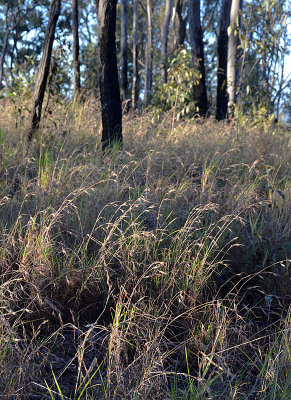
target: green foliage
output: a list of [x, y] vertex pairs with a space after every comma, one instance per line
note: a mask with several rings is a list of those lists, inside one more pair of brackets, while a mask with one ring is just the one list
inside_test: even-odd
[[90, 43], [82, 48], [81, 55], [81, 62], [84, 67], [84, 71], [82, 73], [82, 85], [85, 92], [94, 94], [98, 93], [99, 79], [99, 73], [98, 68], [95, 67], [98, 65], [97, 54], [97, 44], [93, 43]]
[[51, 63], [50, 74], [48, 84], [48, 89], [51, 95], [56, 96], [61, 95], [66, 97], [70, 90], [71, 86], [70, 65], [68, 60], [71, 49], [70, 43], [68, 40], [68, 32], [59, 32], [55, 39], [56, 45], [54, 50], [52, 54], [52, 59]]
[[289, 54], [290, 40], [290, 35], [288, 35], [288, 25], [287, 20], [288, 16], [287, 3], [283, 0], [267, 0], [263, 2], [255, 0], [251, 2], [246, 2], [242, 16], [242, 25], [244, 28], [239, 34], [239, 48], [241, 55], [238, 67], [241, 72], [239, 83], [239, 103], [244, 107], [244, 111], [250, 112], [254, 104], [258, 108], [263, 106], [268, 108], [272, 112], [276, 111], [279, 113], [281, 107], [280, 103], [286, 95], [282, 89], [284, 87], [288, 87], [287, 77], [284, 71], [284, 57]]
[[274, 127], [274, 115], [270, 113], [270, 109], [267, 105], [259, 104], [259, 105], [242, 102], [238, 104], [235, 108], [235, 119], [237, 120], [237, 124], [241, 127], [247, 128], [248, 127], [256, 127], [262, 129], [263, 132], [273, 131], [275, 134]]
[[25, 62], [18, 64], [18, 62], [12, 72], [10, 92], [8, 93], [8, 97], [12, 97], [15, 96], [19, 97], [20, 95], [22, 98], [29, 99], [32, 94], [33, 87], [34, 83], [34, 76], [30, 73], [31, 69], [35, 67], [34, 59], [33, 56], [25, 56]]
[[192, 115], [196, 112], [195, 104], [193, 101], [193, 88], [198, 82], [200, 77], [198, 72], [193, 67], [192, 57], [190, 52], [185, 49], [177, 51], [176, 57], [172, 59], [168, 72], [168, 82], [157, 88], [154, 98], [154, 104], [159, 111], [165, 111], [173, 109], [176, 113], [176, 119], [179, 120], [181, 116]]

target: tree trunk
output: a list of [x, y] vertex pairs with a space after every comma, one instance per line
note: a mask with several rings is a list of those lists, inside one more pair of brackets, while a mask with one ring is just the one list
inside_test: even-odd
[[138, 60], [138, 0], [134, 0], [133, 17], [133, 72], [132, 93], [132, 109], [136, 109], [138, 105], [139, 91], [139, 81]]
[[96, 12], [96, 13], [98, 19], [99, 7], [99, 0], [95, 0]]
[[72, 0], [72, 23], [73, 45], [73, 58], [74, 80], [74, 90], [73, 94], [75, 100], [77, 98], [80, 96], [80, 91], [81, 87], [80, 82], [80, 65], [79, 42], [79, 31], [78, 4], [78, 0]]
[[173, 4], [173, 0], [166, 0], [165, 17], [163, 25], [162, 40], [161, 53], [164, 72], [164, 83], [168, 82], [167, 81], [167, 67], [168, 69], [167, 55], [168, 41], [169, 27], [171, 16]]
[[122, 99], [125, 100], [128, 94], [128, 33], [127, 29], [128, 23], [128, 0], [121, 0], [121, 35], [120, 39], [121, 55], [121, 91]]
[[227, 68], [228, 46], [228, 36], [227, 29], [229, 25], [230, 21], [230, 14], [231, 0], [223, 0], [218, 30], [217, 49], [217, 57], [218, 61], [217, 70], [217, 93], [216, 116], [216, 120], [222, 120], [226, 118], [227, 112], [227, 105], [228, 101], [227, 96], [227, 74], [226, 76]]
[[4, 66], [5, 57], [8, 49], [8, 41], [10, 32], [9, 28], [9, 24], [8, 20], [9, 16], [9, 11], [11, 7], [11, 1], [8, 1], [7, 3], [5, 15], [6, 28], [6, 32], [4, 38], [2, 50], [0, 58], [0, 91], [3, 87], [3, 83], [2, 85], [3, 78]]
[[16, 52], [16, 59], [17, 57], [17, 46], [19, 38], [19, 35], [17, 27], [15, 31], [13, 34], [13, 45], [11, 50], [10, 59], [10, 71], [12, 71], [14, 63], [15, 55]]
[[5, 34], [3, 46], [2, 51], [0, 58], [0, 91], [3, 87], [3, 83], [2, 85], [3, 78], [4, 64], [5, 58], [8, 48], [9, 31], [7, 30]]
[[122, 116], [117, 64], [115, 32], [116, 30], [116, 6], [117, 0], [99, 0], [98, 19], [99, 59], [99, 77], [100, 91], [102, 122], [102, 150], [105, 150], [107, 146], [111, 146], [117, 142], [122, 144]]
[[[242, 73], [243, 64], [243, 60], [241, 56], [240, 58], [237, 51], [236, 53], [236, 68], [235, 83], [235, 87], [236, 103], [238, 102], [240, 95], [240, 89], [242, 85], [241, 78], [242, 80], [241, 71]], [[236, 48], [237, 50], [241, 45], [241, 39], [240, 41], [242, 30], [242, 18], [241, 18], [243, 7], [243, 0], [240, 0], [239, 5], [238, 27], [240, 34], [241, 35], [237, 35]]]
[[152, 79], [152, 11], [151, 0], [146, 0], [147, 20], [147, 35], [146, 56], [146, 67], [145, 88], [145, 100], [146, 104], [149, 104], [151, 99]]
[[236, 81], [237, 77], [236, 70], [236, 64], [237, 42], [237, 37], [238, 37], [237, 33], [238, 25], [237, 23], [239, 14], [240, 0], [232, 0], [230, 15], [230, 27], [231, 31], [228, 40], [228, 50], [227, 73], [227, 81], [228, 103], [228, 117], [233, 119], [234, 113], [234, 108], [236, 100]]
[[188, 13], [189, 23], [190, 37], [190, 41], [192, 52], [194, 67], [197, 68], [200, 74], [200, 78], [198, 82], [194, 87], [194, 100], [198, 108], [198, 113], [200, 117], [205, 117], [208, 109], [207, 100], [206, 83], [205, 74], [204, 55], [203, 40], [203, 34], [200, 19], [200, 0], [189, 0], [189, 8]]
[[183, 0], [176, 0], [175, 10], [174, 25], [174, 48], [176, 49], [183, 45], [185, 41], [186, 35], [186, 18], [184, 19], [182, 15], [183, 5]]
[[32, 139], [33, 135], [38, 128], [41, 118], [41, 114], [43, 101], [50, 69], [51, 57], [54, 38], [57, 21], [60, 13], [61, 4], [61, 0], [51, 0], [48, 25], [46, 29], [43, 47], [42, 57], [40, 63], [35, 87], [34, 91], [33, 102], [33, 107], [31, 115], [31, 124], [30, 128], [28, 132], [28, 138], [29, 142]]

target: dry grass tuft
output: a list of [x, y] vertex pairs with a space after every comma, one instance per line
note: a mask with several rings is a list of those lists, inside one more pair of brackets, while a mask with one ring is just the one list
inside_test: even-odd
[[151, 113], [124, 116], [124, 148], [101, 156], [98, 106], [91, 100], [82, 105], [49, 104], [39, 134], [29, 147], [24, 139], [26, 119], [25, 102], [20, 108], [16, 103], [0, 100], [0, 114], [7, 117], [0, 121], [0, 380], [0, 393], [11, 399], [233, 399], [287, 399], [291, 397], [290, 310], [291, 191], [290, 168], [290, 132], [283, 126], [238, 122], [234, 125], [207, 120], [201, 121], [186, 120], [174, 124], [170, 113], [157, 122]]

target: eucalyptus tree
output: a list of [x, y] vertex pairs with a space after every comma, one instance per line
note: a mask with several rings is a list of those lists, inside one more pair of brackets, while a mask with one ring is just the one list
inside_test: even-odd
[[121, 61], [121, 92], [122, 98], [124, 101], [127, 97], [128, 87], [128, 0], [121, 0], [120, 4], [121, 10], [121, 26], [120, 39]]
[[72, 0], [72, 23], [73, 45], [73, 61], [74, 77], [73, 94], [74, 98], [78, 98], [80, 94], [81, 87], [80, 80], [80, 66], [79, 33], [79, 4], [78, 0]]
[[183, 17], [183, 9], [185, 5], [183, 0], [177, 0], [175, 1], [174, 14], [174, 48], [176, 49], [183, 45], [185, 41], [186, 35], [186, 27], [187, 17]]
[[122, 116], [117, 64], [115, 31], [116, 33], [116, 6], [117, 0], [99, 0], [98, 11], [98, 45], [99, 49], [98, 53], [99, 63], [99, 80], [102, 121], [102, 149], [104, 150], [115, 143], [122, 144]]
[[190, 38], [190, 42], [194, 67], [198, 70], [200, 76], [197, 82], [194, 87], [194, 101], [198, 109], [199, 116], [204, 117], [206, 116], [208, 110], [205, 69], [204, 58], [203, 33], [200, 18], [200, 0], [189, 0], [188, 16], [189, 24]]
[[237, 43], [239, 26], [238, 22], [239, 18], [240, 0], [232, 0], [231, 4], [230, 15], [229, 37], [228, 40], [227, 73], [227, 81], [228, 103], [228, 114], [229, 118], [232, 118], [234, 114], [234, 108], [236, 100], [236, 69]]
[[133, 63], [133, 67], [132, 90], [132, 108], [135, 109], [137, 108], [139, 96], [139, 77], [138, 54], [138, 10], [139, 0], [133, 0], [133, 46], [132, 51]]
[[42, 106], [48, 78], [50, 69], [52, 51], [55, 34], [56, 27], [58, 19], [60, 14], [61, 4], [61, 0], [51, 0], [48, 23], [46, 29], [42, 53], [42, 57], [39, 65], [33, 98], [33, 106], [31, 114], [31, 122], [30, 127], [28, 131], [28, 138], [29, 142], [32, 139], [33, 135], [38, 128], [41, 118]]
[[228, 29], [230, 21], [230, 14], [231, 0], [223, 0], [222, 2], [220, 19], [219, 21], [217, 43], [217, 87], [216, 110], [216, 118], [219, 120], [225, 119], [227, 114], [227, 105], [228, 101], [227, 94], [227, 67], [228, 45]]
[[173, 0], [166, 0], [165, 9], [165, 15], [163, 25], [162, 35], [161, 52], [164, 76], [163, 79], [166, 84], [167, 81], [168, 58], [168, 42], [169, 28], [172, 11], [173, 5]]
[[151, 98], [152, 82], [152, 61], [153, 41], [153, 37], [152, 14], [152, 7], [151, 0], [146, 0], [146, 4], [147, 26], [147, 34], [146, 53], [146, 57], [145, 64], [146, 62], [145, 75], [145, 100], [146, 104], [149, 104]]

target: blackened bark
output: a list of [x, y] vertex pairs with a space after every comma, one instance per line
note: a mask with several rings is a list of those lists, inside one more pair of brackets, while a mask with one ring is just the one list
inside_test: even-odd
[[120, 39], [121, 55], [121, 94], [124, 101], [127, 97], [128, 93], [128, 28], [127, 30], [128, 22], [128, 4], [127, 0], [121, 0], [121, 35]]
[[175, 10], [174, 25], [174, 48], [176, 49], [183, 45], [185, 41], [186, 35], [186, 18], [183, 18], [182, 14], [183, 8], [183, 0], [176, 0]]
[[99, 77], [100, 91], [102, 122], [102, 149], [105, 150], [107, 146], [112, 146], [114, 142], [122, 143], [122, 116], [117, 64], [115, 32], [116, 32], [116, 6], [117, 0], [99, 0], [98, 18], [99, 60]]
[[169, 27], [171, 16], [173, 4], [173, 0], [166, 0], [165, 18], [164, 21], [163, 25], [162, 44], [161, 51], [162, 59], [164, 74], [164, 81], [166, 84], [167, 80], [167, 72], [168, 66], [167, 55], [168, 41]]
[[138, 105], [139, 93], [139, 81], [138, 60], [138, 0], [134, 0], [133, 17], [133, 72], [132, 93], [132, 109], [136, 109]]
[[147, 35], [146, 56], [146, 67], [145, 88], [145, 100], [146, 104], [149, 104], [151, 99], [152, 79], [152, 38], [153, 40], [152, 31], [152, 9], [151, 0], [146, 0], [147, 20]]
[[33, 107], [31, 115], [31, 124], [30, 128], [28, 132], [28, 138], [29, 142], [32, 139], [33, 135], [38, 128], [41, 118], [41, 114], [43, 101], [50, 69], [51, 57], [54, 38], [57, 21], [60, 13], [61, 4], [61, 0], [51, 0], [48, 25], [46, 29], [43, 47], [42, 57], [40, 63], [35, 87], [34, 91], [33, 102]]
[[189, 20], [190, 40], [191, 47], [194, 66], [197, 68], [200, 74], [200, 78], [198, 82], [194, 87], [194, 101], [198, 108], [198, 112], [199, 116], [204, 117], [206, 116], [208, 110], [207, 97], [206, 87], [205, 70], [204, 58], [203, 37], [203, 33], [201, 24], [200, 19], [200, 0], [189, 0], [189, 5], [188, 16]]
[[72, 0], [72, 23], [73, 45], [73, 58], [74, 80], [74, 95], [73, 93], [74, 98], [78, 98], [80, 94], [81, 85], [80, 84], [80, 62], [79, 39], [79, 23], [78, 10], [79, 12], [78, 5], [78, 0]]
[[218, 30], [217, 47], [217, 57], [218, 61], [217, 70], [217, 92], [216, 115], [216, 119], [221, 120], [225, 119], [227, 114], [227, 104], [228, 100], [227, 95], [227, 65], [228, 43], [228, 36], [227, 29], [229, 25], [230, 21], [230, 14], [231, 0], [223, 0]]

